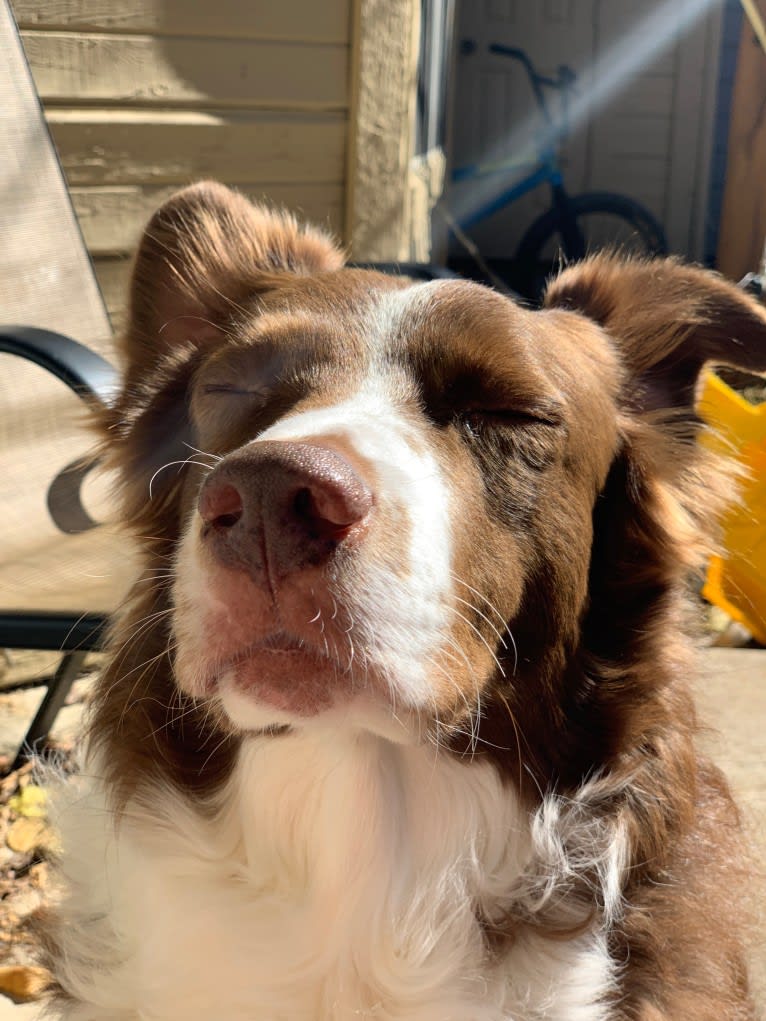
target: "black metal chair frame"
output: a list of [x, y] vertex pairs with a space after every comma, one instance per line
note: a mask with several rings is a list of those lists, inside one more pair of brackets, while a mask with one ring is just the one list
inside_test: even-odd
[[[47, 686], [47, 691], [27, 732], [11, 768], [17, 768], [47, 736], [88, 653], [99, 648], [107, 621], [104, 616], [92, 613], [62, 612], [16, 612], [0, 611], [0, 647], [63, 652], [59, 665]], [[102, 357], [70, 338], [47, 330], [23, 326], [0, 326], [0, 352], [24, 358], [42, 367], [67, 385], [83, 400], [91, 404], [107, 403], [118, 381], [116, 370]], [[79, 499], [80, 483], [93, 465], [75, 462], [56, 476], [48, 490], [48, 508], [55, 523], [65, 533], [83, 531], [95, 525], [82, 507]]]

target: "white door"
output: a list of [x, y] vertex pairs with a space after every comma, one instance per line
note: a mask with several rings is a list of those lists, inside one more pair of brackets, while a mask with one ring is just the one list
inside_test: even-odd
[[[671, 249], [698, 258], [702, 251], [720, 30], [720, 5], [713, 0], [458, 0], [451, 128], [450, 167], [519, 157], [541, 125], [531, 87], [520, 63], [489, 53], [491, 41], [523, 49], [542, 73], [554, 76], [559, 64], [570, 65], [578, 75], [577, 89], [581, 99], [606, 85], [604, 102], [576, 125], [561, 157], [565, 183], [570, 193], [598, 190], [612, 191], [634, 198], [646, 206], [664, 226]], [[522, 233], [551, 202], [545, 185], [470, 230], [482, 253], [493, 258], [511, 258]], [[458, 218], [499, 190], [499, 178], [450, 184], [445, 201]], [[631, 67], [634, 73], [620, 84], [621, 68]]]

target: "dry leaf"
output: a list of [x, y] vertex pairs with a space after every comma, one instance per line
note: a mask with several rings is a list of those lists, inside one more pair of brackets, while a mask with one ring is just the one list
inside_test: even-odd
[[25, 1002], [37, 999], [41, 996], [50, 980], [50, 975], [45, 969], [28, 966], [8, 966], [0, 968], [0, 992], [17, 1002]]
[[30, 783], [9, 799], [8, 804], [10, 808], [18, 814], [27, 818], [44, 818], [47, 813], [47, 793], [43, 788]]
[[46, 885], [48, 881], [49, 867], [46, 862], [38, 862], [29, 869], [29, 879], [32, 886], [37, 889], [43, 889]]
[[53, 849], [55, 845], [55, 838], [53, 832], [42, 818], [28, 818], [20, 817], [10, 826], [6, 838], [7, 845], [14, 851], [21, 853], [28, 853], [38, 849]]

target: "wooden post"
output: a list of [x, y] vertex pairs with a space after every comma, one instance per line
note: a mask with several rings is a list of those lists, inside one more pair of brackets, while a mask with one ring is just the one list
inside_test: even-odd
[[[766, 234], [766, 125], [766, 56], [754, 34], [749, 22], [744, 19], [737, 64], [728, 146], [728, 161], [717, 256], [718, 269], [732, 280], [738, 280], [748, 272], [759, 270]], [[759, 0], [758, 7], [766, 15], [766, 0]]]
[[412, 203], [411, 163], [413, 155], [417, 62], [420, 20], [418, 0], [355, 0], [353, 8], [352, 81], [348, 151], [346, 234], [353, 260], [407, 260], [418, 246], [417, 240], [427, 226], [415, 221], [423, 218], [422, 203]]

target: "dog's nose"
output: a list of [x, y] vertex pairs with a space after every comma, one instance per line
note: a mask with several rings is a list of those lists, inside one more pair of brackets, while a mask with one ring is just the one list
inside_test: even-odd
[[224, 564], [258, 570], [267, 567], [281, 576], [306, 566], [320, 564], [330, 557], [340, 544], [360, 535], [364, 530], [373, 505], [372, 489], [347, 459], [330, 447], [308, 443], [262, 440], [226, 458], [207, 477], [200, 491], [198, 509], [203, 521], [203, 539]]

